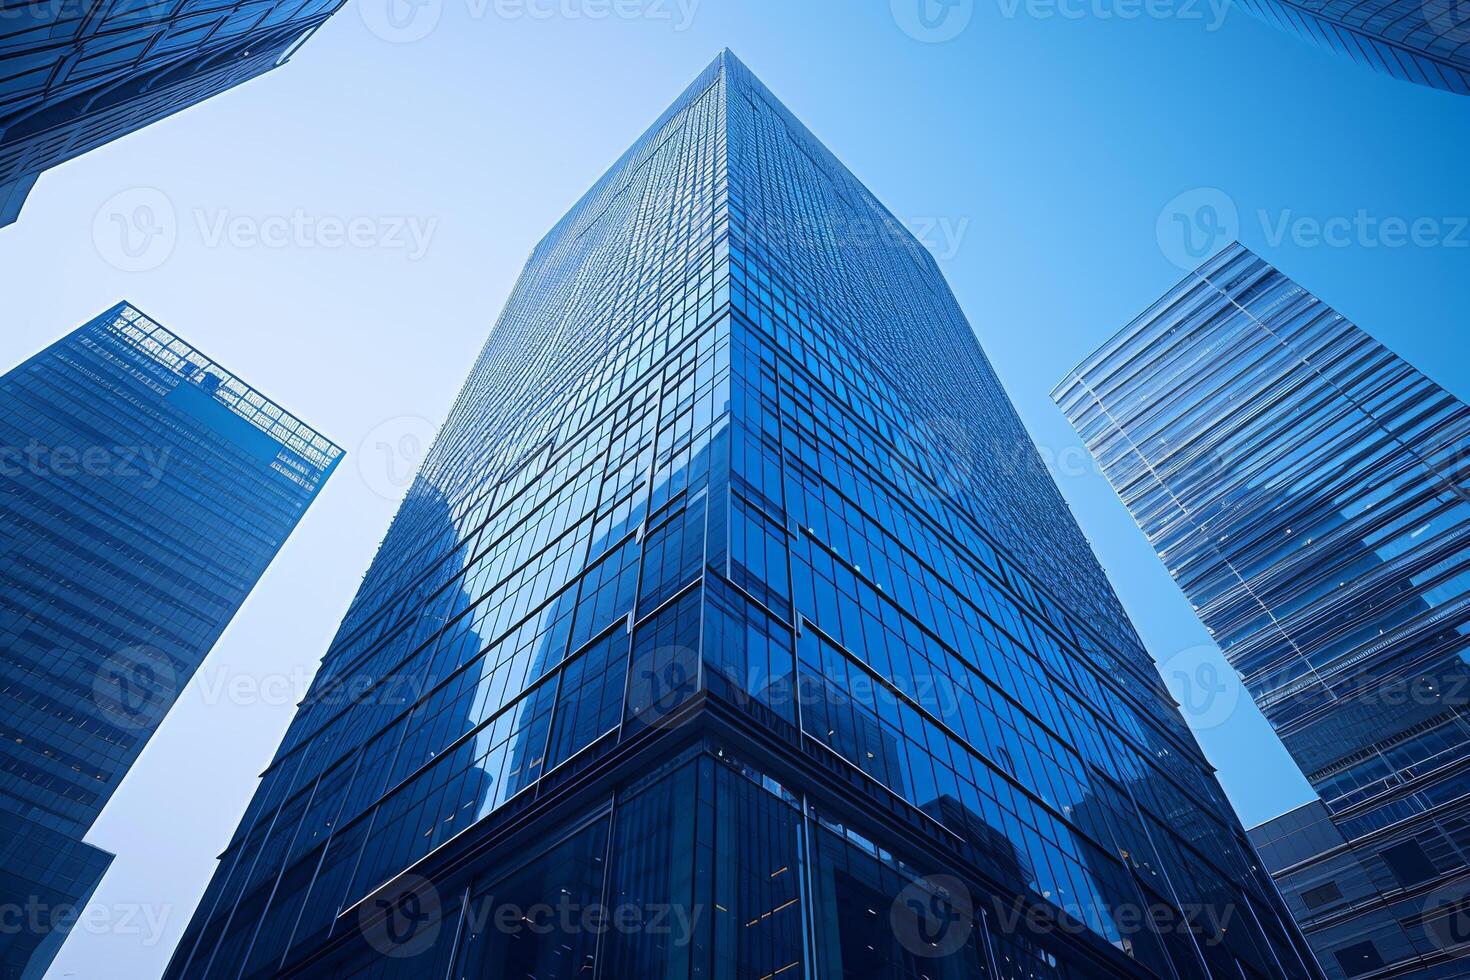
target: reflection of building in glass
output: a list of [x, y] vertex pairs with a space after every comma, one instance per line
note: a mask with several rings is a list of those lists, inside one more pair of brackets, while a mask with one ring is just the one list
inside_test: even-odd
[[923, 809], [963, 840], [975, 855], [972, 860], [992, 871], [996, 879], [1020, 890], [1030, 887], [1036, 878], [1027, 856], [999, 830], [986, 822], [984, 816], [969, 809], [957, 799], [945, 795]]
[[[733, 57], [725, 53], [539, 244], [420, 475], [442, 506], [401, 511], [170, 967], [170, 977], [502, 975], [554, 978], [871, 978], [1316, 977], [1297, 935], [1118, 604], [1036, 455], [932, 259], [839, 162]], [[596, 938], [574, 924], [536, 934], [493, 918], [524, 895], [597, 896], [630, 921]], [[1138, 910], [1221, 900], [1243, 913], [1221, 940], [1155, 935]], [[985, 918], [965, 920], [940, 958], [901, 917], [929, 898], [964, 906], [935, 876], [960, 879]], [[349, 773], [324, 845], [300, 853], [283, 843], [318, 825], [303, 816], [327, 772]], [[429, 678], [423, 698], [443, 711], [381, 706], [371, 689], [398, 677]], [[1031, 910], [1069, 916], [1068, 928], [1029, 929]], [[1078, 803], [1104, 796], [1108, 818], [1074, 815]]]
[[40, 977], [62, 942], [70, 912], [81, 910], [112, 858], [82, 840], [123, 776], [334, 469], [341, 450], [130, 305], [121, 303], [0, 378], [0, 852], [0, 978]]
[[1470, 949], [1448, 949], [1445, 908], [1470, 895], [1470, 675], [1470, 494], [1467, 489], [1470, 410], [1308, 292], [1237, 244], [1209, 261], [1079, 367], [1055, 395], [1321, 799], [1251, 832], [1325, 967], [1336, 976], [1460, 975], [1470, 957], [1431, 973]]
[[1298, 0], [1244, 0], [1243, 6], [1268, 23], [1330, 49], [1361, 64], [1402, 80], [1460, 94], [1470, 94], [1470, 14], [1459, 0], [1354, 0], [1329, 4]]
[[0, 205], [0, 227], [14, 221], [38, 176], [45, 170], [198, 103], [279, 66], [341, 5], [341, 0], [262, 0], [250, 3], [214, 3], [203, 0], [168, 2], [129, 0], [19, 0], [0, 11]]

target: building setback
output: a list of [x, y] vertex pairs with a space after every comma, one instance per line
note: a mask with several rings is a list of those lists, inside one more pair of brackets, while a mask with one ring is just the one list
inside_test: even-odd
[[1025, 433], [931, 256], [731, 54], [725, 52], [539, 243], [412, 488], [173, 958], [168, 977], [750, 977], [1317, 977], [1285, 910]]
[[81, 840], [157, 726], [313, 500], [342, 454], [335, 445], [128, 303], [109, 310], [0, 378], [0, 905], [7, 913], [0, 934], [0, 978], [40, 978], [113, 856]]
[[1470, 725], [1465, 712], [1470, 690], [1470, 496], [1467, 492], [1470, 409], [1305, 289], [1237, 243], [1215, 256], [1083, 363], [1054, 395], [1321, 799], [1251, 832], [1323, 966], [1332, 977], [1463, 977], [1470, 963]]

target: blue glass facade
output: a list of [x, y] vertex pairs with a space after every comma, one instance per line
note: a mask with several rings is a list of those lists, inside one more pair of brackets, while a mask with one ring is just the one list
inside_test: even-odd
[[1284, 909], [1036, 454], [930, 255], [734, 57], [724, 53], [539, 243], [397, 517], [170, 965], [169, 977], [899, 978], [1317, 977]]
[[283, 64], [302, 42], [342, 5], [342, 0], [19, 0], [6, 3], [0, 18], [0, 227], [14, 221], [40, 172], [200, 102]]
[[112, 858], [81, 840], [152, 733], [336, 466], [340, 449], [129, 304], [119, 304], [0, 378], [0, 787], [0, 978], [39, 977]]
[[1465, 976], [1470, 967], [1465, 905], [1470, 902], [1470, 668], [1470, 495], [1467, 491], [1470, 410], [1316, 297], [1240, 245], [1211, 259], [1079, 367], [1056, 392], [1057, 399], [1321, 799], [1251, 832], [1324, 967], [1331, 976]]
[[1470, 93], [1470, 11], [1458, 0], [1259, 0], [1241, 0], [1244, 7], [1264, 21], [1398, 79], [1462, 95]]

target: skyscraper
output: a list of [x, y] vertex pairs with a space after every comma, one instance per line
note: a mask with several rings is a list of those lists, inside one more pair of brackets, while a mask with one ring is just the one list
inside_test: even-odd
[[1460, 0], [1352, 0], [1330, 4], [1304, 0], [1243, 0], [1243, 6], [1264, 21], [1332, 50], [1359, 63], [1399, 79], [1463, 95], [1470, 94], [1470, 9]]
[[39, 978], [112, 858], [82, 839], [182, 688], [200, 664], [333, 470], [341, 451], [305, 424], [125, 302], [106, 312], [0, 378], [0, 910], [0, 978]]
[[1467, 492], [1470, 409], [1290, 279], [1237, 243], [1210, 260], [1079, 366], [1054, 394], [1321, 799], [1251, 832], [1325, 968], [1335, 977], [1464, 976], [1469, 966], [1470, 919], [1470, 669], [1470, 496]]
[[725, 52], [538, 244], [390, 531], [172, 960], [169, 977], [795, 978], [1316, 977], [1287, 915], [1020, 424], [931, 256], [734, 57]]
[[208, 0], [25, 0], [7, 5], [0, 19], [0, 227], [14, 221], [40, 172], [200, 102], [281, 65], [342, 4], [342, 0], [269, 0], [219, 3]]

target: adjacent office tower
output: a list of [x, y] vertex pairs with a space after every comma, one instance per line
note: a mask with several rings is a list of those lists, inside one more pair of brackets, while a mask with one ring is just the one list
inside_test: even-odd
[[0, 979], [39, 978], [112, 858], [81, 840], [175, 699], [304, 513], [340, 458], [340, 450], [295, 417], [125, 302], [103, 314], [0, 378], [0, 909]]
[[200, 102], [281, 65], [340, 6], [343, 0], [264, 0], [252, 3], [151, 0], [19, 0], [7, 4], [0, 19], [0, 227], [13, 222], [37, 177], [43, 171]]
[[1316, 977], [1292, 924], [1038, 458], [934, 262], [882, 205], [729, 53], [722, 55], [540, 242], [406, 500], [174, 956], [169, 977], [253, 977], [822, 978]]
[[1329, 4], [1308, 0], [1243, 0], [1244, 7], [1265, 21], [1328, 48], [1359, 63], [1399, 79], [1463, 95], [1470, 94], [1470, 11], [1462, 0], [1354, 0]]
[[1166, 565], [1321, 798], [1251, 833], [1326, 970], [1335, 977], [1464, 976], [1470, 966], [1470, 809], [1470, 673], [1465, 662], [1470, 653], [1470, 410], [1310, 293], [1242, 247], [1234, 244], [1196, 271], [1081, 365], [1054, 393]]

